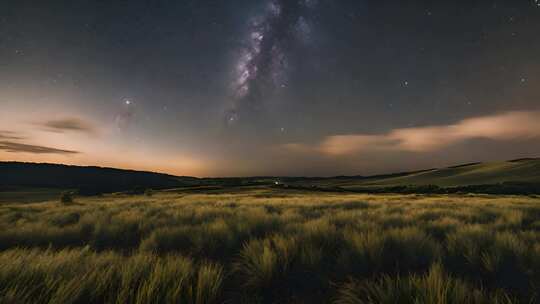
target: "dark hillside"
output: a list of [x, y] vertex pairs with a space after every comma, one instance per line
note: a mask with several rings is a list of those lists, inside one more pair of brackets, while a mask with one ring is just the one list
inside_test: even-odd
[[82, 194], [93, 194], [109, 192], [132, 190], [138, 188], [144, 189], [148, 188], [161, 189], [170, 188], [194, 184], [198, 179], [191, 177], [178, 177], [170, 175], [157, 173], [97, 167], [85, 167], [54, 164], [20, 163], [22, 162], [0, 162], [0, 189], [11, 186], [24, 187], [63, 188], [79, 189]]

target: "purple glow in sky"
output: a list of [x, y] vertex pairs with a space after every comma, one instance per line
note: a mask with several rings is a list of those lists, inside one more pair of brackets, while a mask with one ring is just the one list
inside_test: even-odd
[[286, 48], [292, 43], [309, 41], [311, 30], [309, 23], [303, 15], [304, 12], [315, 7], [317, 1], [311, 0], [296, 2], [281, 0], [269, 0], [260, 13], [251, 17], [247, 23], [247, 30], [234, 70], [234, 76], [231, 87], [233, 94], [231, 103], [226, 113], [226, 121], [228, 125], [240, 123], [245, 115], [251, 115], [250, 111], [259, 106], [262, 99], [281, 89], [288, 87], [288, 73], [291, 67]]

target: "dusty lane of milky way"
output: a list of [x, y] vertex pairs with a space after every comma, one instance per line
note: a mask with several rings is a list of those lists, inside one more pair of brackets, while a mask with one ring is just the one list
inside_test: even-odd
[[248, 22], [248, 31], [235, 68], [235, 77], [232, 85], [233, 95], [232, 104], [225, 117], [228, 125], [240, 123], [244, 120], [249, 120], [250, 116], [257, 115], [257, 111], [264, 111], [262, 103], [267, 95], [273, 94], [276, 90], [287, 88], [288, 84], [288, 74], [292, 64], [287, 52], [295, 43], [308, 41], [311, 30], [310, 26], [306, 20], [305, 14], [317, 4], [313, 1], [269, 1], [263, 9], [263, 13], [250, 18]]

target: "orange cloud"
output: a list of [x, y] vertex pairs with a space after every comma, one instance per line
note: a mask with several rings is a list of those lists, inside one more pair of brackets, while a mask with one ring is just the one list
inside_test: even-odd
[[361, 152], [370, 151], [386, 150], [420, 152], [427, 152], [439, 150], [458, 143], [473, 139], [506, 140], [528, 139], [540, 137], [540, 111], [527, 112], [522, 111], [520, 112], [508, 112], [502, 114], [465, 119], [455, 124], [442, 126], [431, 126], [395, 129], [385, 134], [374, 135], [358, 134], [328, 136], [316, 145], [294, 144], [287, 144], [286, 148], [298, 151], [316, 151], [325, 155], [336, 156], [349, 155]]

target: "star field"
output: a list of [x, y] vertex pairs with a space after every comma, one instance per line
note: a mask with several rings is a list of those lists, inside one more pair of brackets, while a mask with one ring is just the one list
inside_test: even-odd
[[[496, 132], [470, 131], [468, 121], [478, 119], [492, 128], [494, 119], [504, 116], [509, 121], [540, 110], [540, 4], [539, 0], [501, 1], [378, 1], [287, 0], [95, 1], [85, 0], [40, 2], [7, 0], [0, 3], [0, 137], [3, 146], [33, 145], [51, 153], [34, 153], [0, 148], [0, 159], [114, 166], [199, 176], [236, 175], [320, 175], [369, 174], [447, 165], [463, 162], [496, 160], [540, 155], [540, 146], [534, 123], [527, 124], [528, 132], [514, 130], [517, 126], [508, 126], [512, 138]], [[432, 132], [464, 124], [467, 134], [440, 149], [402, 149], [403, 145], [379, 145], [378, 139], [417, 142], [402, 134], [414, 136], [420, 134], [433, 141], [444, 141], [449, 132]], [[89, 132], [41, 127], [57, 121], [78, 121], [94, 130]], [[375, 148], [336, 149], [354, 152], [335, 154], [326, 146], [328, 142], [356, 148], [358, 142]], [[423, 132], [408, 132], [418, 128]]]

